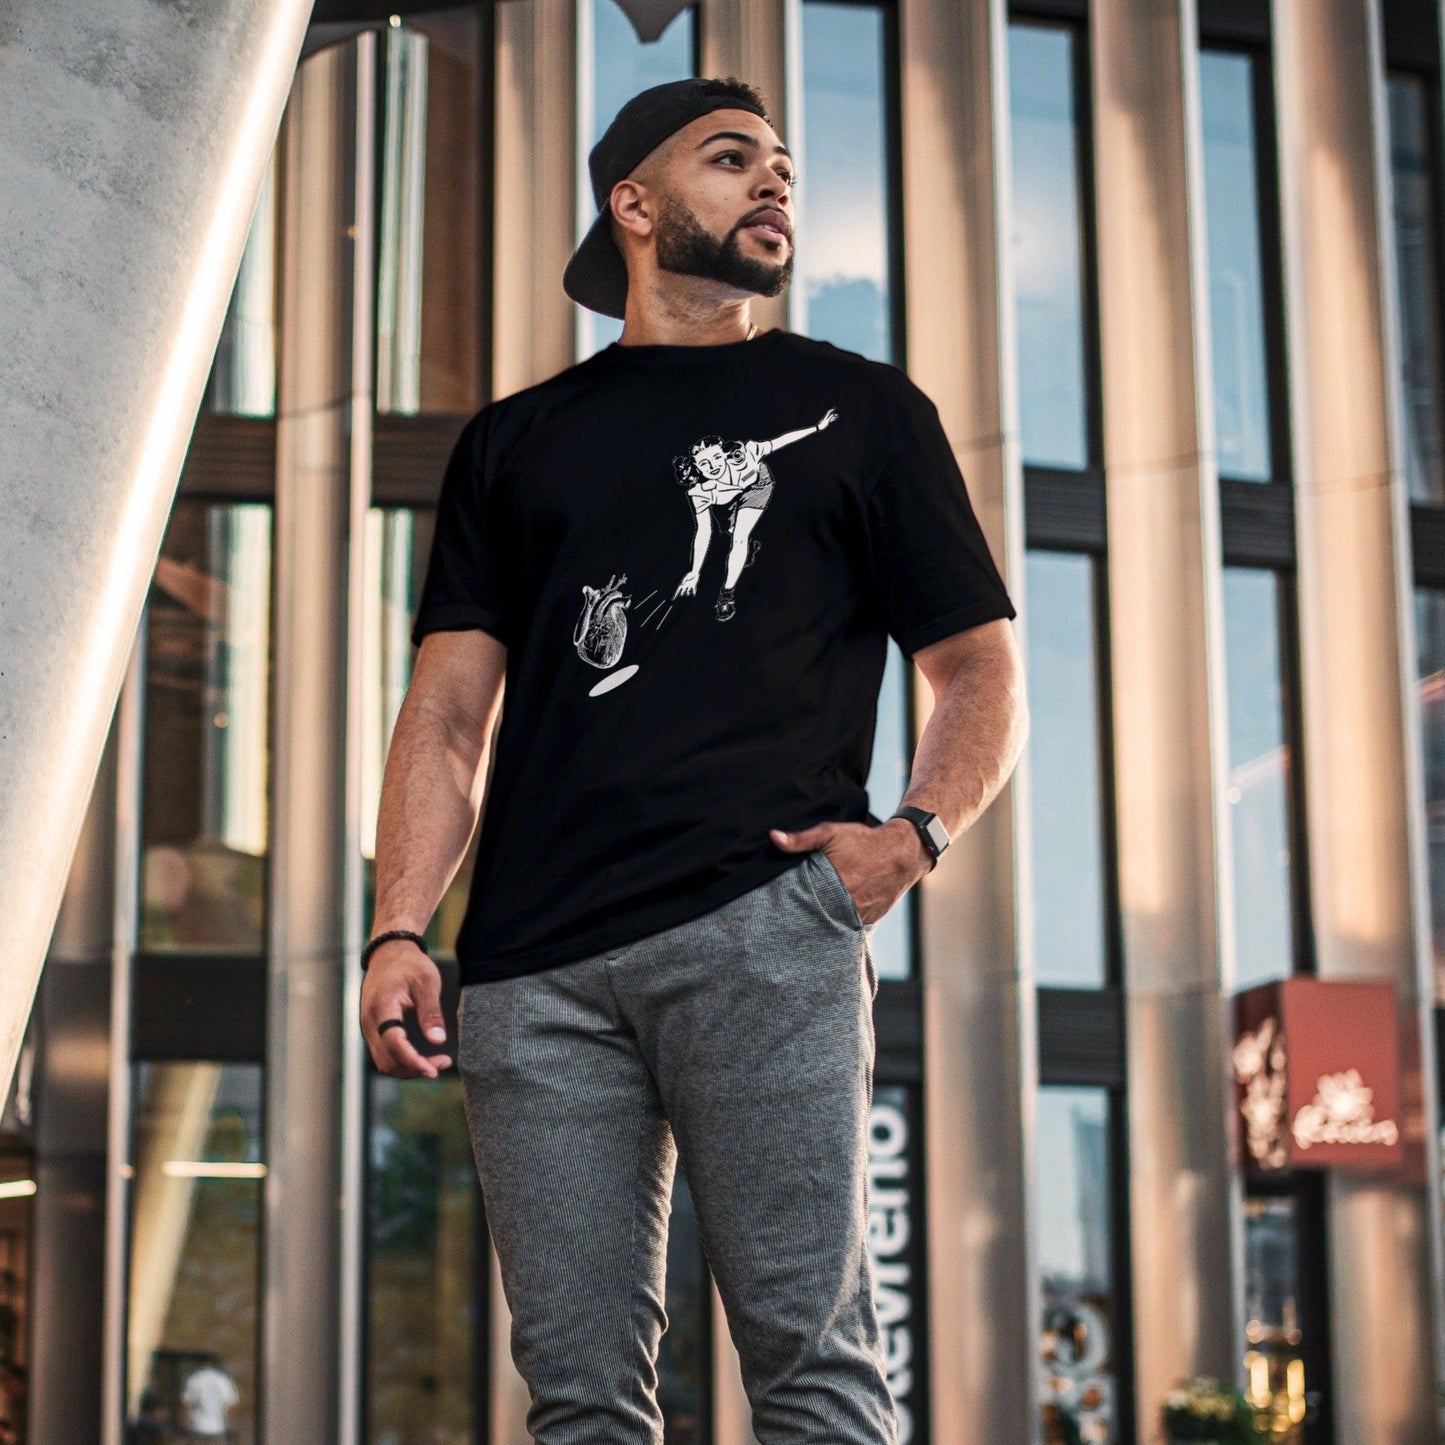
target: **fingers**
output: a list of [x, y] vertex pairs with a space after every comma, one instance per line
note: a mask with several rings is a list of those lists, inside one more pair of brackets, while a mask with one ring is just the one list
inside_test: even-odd
[[770, 830], [770, 836], [777, 846], [785, 851], [794, 852], [810, 851], [824, 846], [837, 829], [838, 825], [832, 822], [824, 822], [794, 833], [775, 828]]
[[374, 1063], [381, 1072], [397, 1078], [435, 1078], [452, 1063], [449, 1055], [423, 1055], [410, 1042], [404, 1027], [382, 1027], [390, 1021], [403, 1019], [407, 1012], [415, 1012], [423, 1034], [435, 1043], [445, 1039], [445, 1025], [440, 1006], [440, 974], [429, 962], [423, 970], [391, 970], [375, 979], [368, 978], [361, 1005], [361, 1027]]

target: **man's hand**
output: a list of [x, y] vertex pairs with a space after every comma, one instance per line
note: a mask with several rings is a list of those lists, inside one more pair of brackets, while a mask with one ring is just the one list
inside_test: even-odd
[[674, 594], [674, 598], [686, 595], [694, 595], [700, 579], [700, 573], [692, 571], [688, 571], [681, 580]]
[[360, 1006], [361, 1027], [375, 1065], [382, 1073], [399, 1078], [434, 1078], [452, 1062], [447, 1055], [422, 1056], [408, 1041], [404, 1028], [392, 1027], [382, 1030], [380, 1026], [390, 1020], [402, 1020], [404, 1010], [414, 1010], [423, 1036], [433, 1043], [442, 1043], [447, 1035], [440, 1004], [441, 980], [437, 965], [419, 948], [408, 940], [395, 940], [380, 946], [373, 954], [363, 978]]
[[861, 921], [871, 925], [884, 915], [904, 892], [931, 868], [932, 860], [913, 825], [905, 819], [892, 819], [878, 826], [851, 822], [823, 822], [793, 834], [772, 828], [770, 836], [778, 848], [788, 852], [823, 851], [851, 895]]

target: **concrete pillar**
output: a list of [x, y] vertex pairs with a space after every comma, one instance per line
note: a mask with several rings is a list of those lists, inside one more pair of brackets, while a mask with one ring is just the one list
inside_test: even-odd
[[562, 290], [562, 276], [576, 237], [577, 33], [575, 0], [530, 0], [496, 7], [496, 66], [493, 331], [493, 395], [500, 398], [557, 373], [576, 361], [574, 305]]
[[[1020, 900], [1028, 896], [1020, 870], [1027, 856], [1026, 758], [1001, 794], [919, 885], [922, 941], [923, 1087], [932, 1439], [967, 1445], [1023, 1438], [1037, 1412], [1040, 1296], [1029, 1222], [1032, 1099], [1038, 1078], [1033, 964]], [[1023, 620], [1023, 502], [1010, 271], [1006, 6], [999, 0], [961, 6], [950, 0], [903, 0], [900, 10], [903, 211], [907, 371], [936, 404], [957, 455], [976, 512]], [[926, 723], [932, 692], [914, 675], [920, 728]]]
[[348, 724], [349, 596], [360, 584], [350, 553], [369, 490], [371, 415], [371, 128], [374, 37], [366, 36], [311, 55], [298, 72], [283, 126], [282, 285], [277, 421], [274, 703], [266, 1089], [267, 1161], [263, 1234], [262, 1419], [267, 1441], [337, 1441], [344, 1404], [354, 1419], [354, 1359], [343, 1359], [342, 1339], [354, 1353], [357, 1322], [343, 1319], [343, 1305], [357, 1309], [357, 1291], [342, 1291], [342, 1272], [360, 1268], [340, 1241], [359, 1242], [357, 1168], [351, 1168], [353, 1199], [344, 1198], [343, 1115], [358, 1130], [359, 1101], [344, 1101], [343, 1074], [359, 1088], [342, 1059], [355, 1048], [354, 975], [348, 979], [347, 946], [358, 927], [356, 741]]
[[1437, 1116], [1431, 1024], [1432, 1002], [1422, 829], [1414, 814], [1421, 796], [1419, 742], [1412, 714], [1414, 657], [1408, 514], [1402, 453], [1398, 350], [1392, 307], [1393, 251], [1385, 239], [1388, 216], [1387, 134], [1379, 8], [1368, 0], [1338, 0], [1328, 5], [1273, 5], [1295, 503], [1308, 852], [1316, 962], [1321, 978], [1389, 978], [1398, 991], [1410, 1114], [1402, 1120], [1415, 1168], [1400, 1177], [1330, 1174], [1327, 1220], [1336, 1434], [1353, 1445], [1403, 1445], [1436, 1440], [1435, 1362], [1439, 1325]]
[[168, 512], [311, 6], [308, 0], [229, 0], [181, 9], [144, 0], [117, 0], [101, 9], [16, 0], [6, 7], [0, 70], [0, 194], [25, 201], [0, 208], [0, 629], [0, 863], [0, 913], [7, 921], [7, 966], [0, 974], [0, 1095], [8, 1086]]
[[1227, 1010], [1222, 990], [1220, 904], [1225, 753], [1219, 508], [1208, 353], [1196, 24], [1192, 0], [1100, 0], [1090, 11], [1110, 623], [1119, 885], [1125, 981], [1136, 1412], [1141, 1434], [1156, 1427], [1161, 1400], [1179, 1378], [1197, 1373], [1234, 1379], [1240, 1371], [1239, 1181], [1232, 1165]]

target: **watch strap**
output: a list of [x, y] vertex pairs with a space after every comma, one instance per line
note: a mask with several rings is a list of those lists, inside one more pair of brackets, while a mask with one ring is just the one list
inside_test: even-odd
[[[913, 824], [932, 861], [930, 870], [935, 867], [941, 854], [950, 842], [946, 829], [935, 813], [909, 805], [900, 804], [891, 816], [901, 818]], [[941, 843], [932, 831], [934, 827], [943, 835]]]

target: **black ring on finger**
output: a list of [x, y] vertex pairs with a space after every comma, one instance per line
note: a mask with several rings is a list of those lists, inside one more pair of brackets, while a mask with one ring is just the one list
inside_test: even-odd
[[403, 1020], [398, 1018], [386, 1020], [379, 1025], [377, 1030], [378, 1034], [384, 1033], [387, 1029], [395, 1027], [404, 1029], [405, 1025]]

